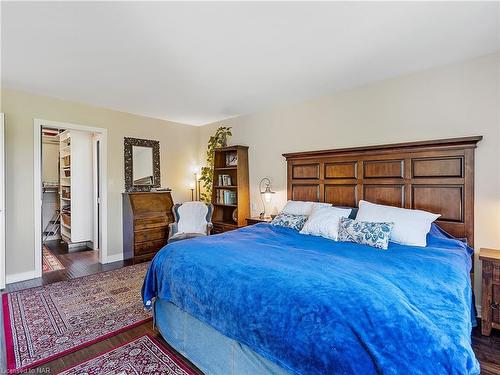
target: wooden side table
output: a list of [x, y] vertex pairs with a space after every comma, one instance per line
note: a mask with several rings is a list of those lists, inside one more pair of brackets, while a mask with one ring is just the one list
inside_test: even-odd
[[251, 217], [246, 219], [247, 223], [247, 225], [251, 225], [263, 222], [266, 223], [270, 223], [272, 220], [272, 218], [268, 218], [264, 219], [265, 218], [255, 217]]
[[500, 329], [500, 250], [481, 248], [480, 251], [479, 258], [482, 262], [482, 311], [481, 309], [482, 331], [483, 335], [489, 336], [492, 328]]

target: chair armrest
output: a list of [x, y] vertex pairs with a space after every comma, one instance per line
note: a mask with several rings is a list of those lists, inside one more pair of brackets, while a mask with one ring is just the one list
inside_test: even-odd
[[176, 222], [174, 222], [169, 224], [169, 233], [168, 238], [169, 238], [176, 234], [178, 230], [178, 226]]

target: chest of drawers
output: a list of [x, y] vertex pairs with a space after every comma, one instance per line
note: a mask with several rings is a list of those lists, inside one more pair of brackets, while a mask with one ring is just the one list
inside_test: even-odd
[[133, 259], [134, 263], [150, 260], [162, 247], [166, 245], [168, 237], [168, 225], [174, 221], [172, 210], [173, 204], [171, 192], [133, 192], [133, 193], [123, 193], [123, 245], [124, 259]]

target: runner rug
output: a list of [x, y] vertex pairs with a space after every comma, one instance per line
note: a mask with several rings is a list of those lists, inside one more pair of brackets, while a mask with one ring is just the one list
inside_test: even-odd
[[59, 260], [54, 254], [50, 252], [46, 245], [43, 245], [42, 250], [42, 262], [43, 270], [42, 268], [43, 273], [50, 272], [58, 270], [62, 270], [65, 269], [65, 268]]
[[140, 337], [77, 365], [60, 373], [62, 375], [77, 375], [86, 374], [90, 375], [109, 374], [159, 374], [192, 375], [196, 374], [182, 360], [153, 338], [146, 335]]
[[8, 370], [19, 372], [32, 368], [141, 324], [150, 319], [151, 315], [143, 309], [140, 293], [148, 262], [115, 270], [100, 273], [34, 288], [3, 294], [2, 299]]

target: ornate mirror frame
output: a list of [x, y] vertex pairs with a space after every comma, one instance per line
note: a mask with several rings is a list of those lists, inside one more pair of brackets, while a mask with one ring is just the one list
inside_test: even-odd
[[[158, 188], [161, 186], [160, 173], [160, 146], [159, 141], [126, 137], [124, 137], [124, 164], [125, 190], [126, 192], [149, 191], [153, 188]], [[132, 154], [133, 146], [148, 147], [152, 147], [153, 165], [153, 172], [154, 180], [152, 185], [133, 185], [133, 159]]]

